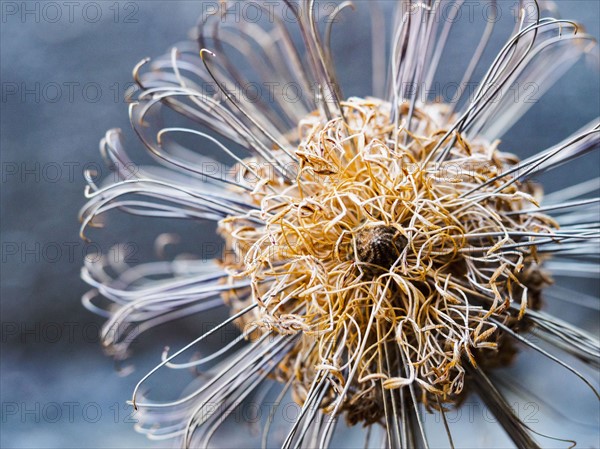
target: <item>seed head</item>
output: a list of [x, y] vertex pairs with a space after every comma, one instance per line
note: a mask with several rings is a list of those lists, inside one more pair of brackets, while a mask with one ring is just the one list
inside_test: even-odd
[[[548, 195], [530, 179], [599, 148], [600, 125], [595, 121], [561, 143], [523, 160], [499, 149], [499, 139], [533, 104], [523, 90], [533, 81], [541, 93], [580, 56], [591, 50], [593, 39], [572, 21], [543, 17], [540, 5], [521, 2], [514, 22], [498, 28], [515, 30], [488, 68], [482, 66], [496, 21], [488, 21], [470, 56], [465, 50], [465, 71], [456, 85], [478, 85], [473, 93], [460, 92], [451, 105], [432, 100], [431, 93], [456, 25], [445, 13], [459, 10], [461, 1], [400, 1], [388, 19], [376, 2], [342, 2], [330, 12], [321, 36], [316, 1], [284, 2], [280, 6], [252, 4], [274, 20], [229, 23], [240, 3], [224, 1], [199, 21], [197, 39], [152, 62], [142, 60], [133, 71], [139, 91], [130, 107], [131, 124], [160, 167], [141, 167], [133, 173], [119, 131], [109, 131], [100, 148], [120, 176], [120, 181], [97, 184], [89, 175], [88, 202], [81, 212], [82, 232], [102, 213], [116, 209], [142, 216], [214, 221], [226, 247], [218, 261], [198, 261], [183, 257], [131, 266], [106, 259], [85, 265], [82, 277], [94, 288], [83, 298], [87, 307], [109, 317], [102, 334], [104, 345], [116, 358], [124, 359], [133, 338], [169, 321], [189, 316], [205, 326], [205, 312], [225, 305], [230, 316], [176, 352], [169, 354], [135, 386], [132, 403], [140, 410], [138, 429], [158, 439], [180, 437], [184, 446], [206, 447], [225, 418], [246, 398], [265, 399], [268, 386], [280, 389], [264, 428], [263, 447], [269, 446], [269, 427], [280, 403], [290, 397], [302, 407], [296, 420], [285, 422], [280, 447], [329, 447], [337, 419], [378, 427], [382, 435], [366, 433], [365, 448], [381, 437], [385, 447], [429, 447], [421, 409], [439, 410], [450, 447], [455, 447], [444, 411], [459, 404], [469, 389], [473, 389], [518, 447], [535, 448], [534, 429], [523, 423], [509, 405], [489, 371], [509, 364], [521, 343], [567, 369], [600, 396], [590, 381], [557, 355], [565, 352], [589, 366], [599, 366], [600, 344], [595, 336], [539, 309], [552, 279], [547, 271], [596, 278], [599, 236], [597, 178]], [[367, 7], [372, 26], [373, 94], [379, 98], [347, 98], [336, 78], [333, 28], [351, 7]], [[202, 370], [202, 375], [184, 396], [168, 403], [142, 399], [142, 384], [166, 368]], [[239, 336], [211, 354], [180, 360], [234, 322], [242, 331]], [[250, 99], [230, 87], [254, 86], [255, 75], [269, 86], [285, 86], [282, 93]], [[216, 148], [232, 162], [226, 167], [204, 155], [204, 143]], [[161, 107], [182, 116], [188, 125], [164, 126]], [[533, 328], [553, 349], [544, 350], [522, 334]], [[570, 305], [578, 295], [564, 288], [560, 294]], [[301, 91], [296, 101], [289, 101], [289, 86]], [[98, 296], [111, 302], [104, 311]], [[296, 42], [291, 27], [303, 36]]]

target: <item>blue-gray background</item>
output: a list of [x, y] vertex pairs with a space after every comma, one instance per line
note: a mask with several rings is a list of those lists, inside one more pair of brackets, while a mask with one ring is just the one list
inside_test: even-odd
[[[137, 349], [136, 374], [120, 378], [110, 359], [103, 355], [96, 334], [102, 321], [82, 308], [79, 301], [86, 288], [78, 276], [83, 257], [90, 248], [78, 239], [77, 211], [83, 204], [84, 168], [102, 167], [97, 144], [107, 128], [123, 127], [131, 147], [135, 148], [133, 135], [128, 129], [127, 107], [122, 97], [130, 82], [132, 66], [144, 56], [158, 56], [178, 41], [183, 41], [203, 9], [199, 1], [55, 2], [59, 9], [42, 2], [1, 2], [0, 32], [1, 85], [2, 239], [1, 308], [2, 332], [1, 391], [2, 415], [0, 447], [139, 447], [145, 445], [163, 446], [134, 433], [125, 402], [137, 378], [158, 359], [164, 344], [178, 345], [196, 335], [198, 323], [192, 321], [170, 328], [169, 334], [153, 335]], [[522, 155], [547, 147], [600, 115], [598, 68], [593, 60], [580, 63], [518, 123], [504, 141], [504, 147]], [[368, 67], [369, 33], [360, 21], [348, 15], [334, 39], [335, 53], [348, 94], [362, 95], [369, 94], [370, 72]], [[152, 240], [162, 231], [175, 229], [193, 240], [212, 239], [196, 224], [168, 226], [115, 216], [102, 235], [102, 248], [121, 241], [131, 244], [139, 261], [151, 256]], [[599, 36], [599, 1], [557, 1], [563, 17], [578, 20], [595, 38]], [[598, 158], [590, 158], [546, 180], [551, 190], [597, 172]], [[450, 46], [441, 80], [455, 80], [452, 61], [461, 59], [463, 46]], [[463, 25], [453, 38], [469, 43], [473, 28]], [[597, 295], [598, 283], [588, 283], [587, 290]], [[507, 14], [513, 2], [500, 2]], [[352, 33], [343, 33], [344, 26], [352, 26]], [[596, 315], [588, 325], [595, 329]]]

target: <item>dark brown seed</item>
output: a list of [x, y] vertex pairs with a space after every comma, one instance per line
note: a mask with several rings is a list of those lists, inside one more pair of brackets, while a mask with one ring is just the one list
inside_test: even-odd
[[378, 266], [387, 270], [394, 264], [402, 252], [407, 243], [406, 239], [396, 227], [385, 225], [379, 225], [365, 228], [358, 232], [356, 237], [357, 245], [357, 257], [359, 261]]

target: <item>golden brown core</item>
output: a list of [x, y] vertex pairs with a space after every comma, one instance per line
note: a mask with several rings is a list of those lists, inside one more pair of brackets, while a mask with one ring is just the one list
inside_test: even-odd
[[[294, 339], [294, 345], [278, 363], [274, 376], [283, 382], [292, 379], [294, 398], [303, 405], [317, 381], [323, 390], [319, 406], [327, 410], [342, 396], [341, 408], [351, 422], [373, 422], [384, 418], [383, 400], [390, 391], [413, 386], [420, 394], [420, 400], [430, 406], [458, 403], [465, 386], [465, 363], [492, 366], [507, 364], [514, 351], [501, 336], [494, 319], [515, 328], [526, 308], [537, 304], [540, 288], [539, 264], [533, 246], [518, 247], [528, 233], [552, 232], [556, 224], [543, 214], [519, 215], [517, 211], [536, 205], [536, 191], [519, 181], [498, 192], [505, 179], [487, 182], [518, 161], [513, 155], [499, 152], [493, 143], [456, 134], [447, 139], [454, 145], [448, 153], [449, 166], [424, 163], [446, 131], [438, 124], [449, 122], [444, 105], [432, 104], [414, 109], [407, 133], [408, 106], [401, 106], [399, 128], [395, 130], [389, 103], [374, 99], [352, 99], [342, 103], [345, 119], [328, 120], [315, 111], [299, 123], [296, 155], [299, 162], [297, 179], [288, 182], [265, 169], [263, 184], [243, 199], [259, 208], [264, 225], [236, 215], [220, 222], [220, 232], [226, 241], [228, 257], [223, 262], [232, 279], [251, 279], [250, 287], [227, 293], [226, 298], [234, 313], [251, 304], [259, 305], [237, 322], [241, 327], [257, 324], [265, 331]], [[469, 193], [475, 186], [480, 197], [475, 203]]]

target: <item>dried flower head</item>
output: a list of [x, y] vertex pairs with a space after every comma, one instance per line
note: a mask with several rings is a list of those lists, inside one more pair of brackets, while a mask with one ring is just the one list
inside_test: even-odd
[[[564, 360], [522, 336], [534, 328], [547, 341], [587, 363], [598, 365], [598, 341], [594, 336], [540, 310], [542, 290], [551, 284], [552, 255], [564, 265], [584, 266], [598, 247], [598, 217], [581, 226], [582, 207], [598, 207], [597, 198], [579, 198], [598, 189], [597, 178], [546, 197], [531, 177], [598, 148], [600, 127], [596, 122], [560, 144], [524, 160], [498, 149], [498, 139], [530, 105], [514, 99], [502, 88], [532, 79], [545, 88], [557, 78], [556, 60], [563, 69], [592, 47], [593, 41], [570, 21], [542, 18], [536, 2], [533, 15], [522, 5], [516, 30], [484, 76], [472, 98], [464, 99], [461, 105], [419, 99], [419, 91], [432, 82], [453, 21], [439, 20], [443, 2], [399, 2], [392, 29], [387, 93], [381, 88], [386, 46], [374, 55], [374, 80], [379, 98], [345, 98], [335, 78], [330, 47], [331, 19], [323, 36], [319, 33], [314, 0], [297, 5], [284, 2], [304, 40], [303, 55], [278, 14], [265, 27], [243, 22], [232, 27], [226, 20], [229, 2], [202, 19], [195, 44], [188, 44], [154, 63], [153, 70], [140, 76], [143, 60], [133, 72], [141, 91], [130, 109], [133, 128], [164, 169], [140, 169], [133, 175], [123, 169], [129, 163], [118, 132], [110, 131], [102, 144], [103, 155], [122, 169], [122, 181], [100, 187], [90, 182], [89, 202], [82, 212], [82, 231], [100, 214], [116, 207], [138, 215], [215, 220], [226, 247], [221, 257], [210, 264], [187, 260], [117, 267], [113, 277], [102, 263], [84, 267], [83, 277], [96, 288], [83, 299], [91, 309], [98, 293], [114, 302], [104, 334], [106, 347], [119, 359], [126, 356], [132, 334], [107, 332], [119, 323], [136, 324], [135, 334], [162, 323], [225, 305], [231, 317], [174, 354], [164, 353], [163, 361], [138, 383], [132, 404], [144, 412], [139, 429], [159, 438], [181, 436], [186, 446], [204, 446], [239, 402], [265, 385], [281, 387], [273, 411], [288, 393], [302, 410], [277, 444], [283, 447], [327, 446], [340, 416], [350, 424], [381, 425], [384, 447], [428, 445], [420, 408], [441, 413], [450, 446], [454, 441], [444, 412], [460, 404], [468, 390], [478, 392], [518, 447], [538, 447], [531, 430], [511, 409], [488, 374], [495, 368], [505, 366], [515, 357], [517, 343], [524, 344], [573, 372], [599, 396], [592, 384]], [[225, 46], [237, 49], [266, 81], [275, 76], [316, 92], [313, 101], [305, 96], [295, 104], [282, 97], [254, 101], [232, 94], [228, 86], [249, 84], [243, 72], [226, 56]], [[217, 361], [202, 385], [176, 401], [162, 403], [138, 399], [140, 385], [161, 368], [195, 368]], [[217, 146], [236, 163], [226, 173], [206, 170], [206, 158], [178, 143], [178, 134], [201, 138]], [[175, 359], [231, 322], [238, 326], [241, 335], [211, 355], [177, 364]], [[160, 125], [157, 111], [162, 104], [211, 131]], [[490, 20], [463, 76], [468, 82], [476, 69], [495, 23]], [[380, 9], [370, 3], [375, 45], [384, 34]], [[328, 17], [333, 19], [350, 4], [341, 3]], [[271, 413], [264, 431], [263, 446], [268, 444]], [[247, 153], [240, 157], [231, 145], [240, 145]], [[217, 88], [210, 95], [203, 82]]]

